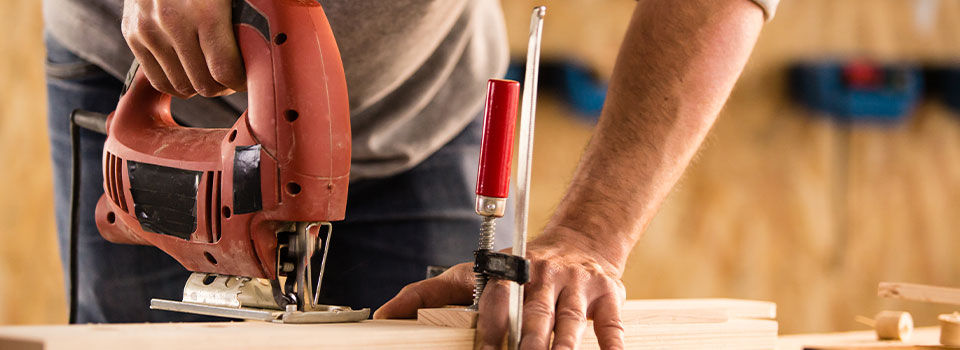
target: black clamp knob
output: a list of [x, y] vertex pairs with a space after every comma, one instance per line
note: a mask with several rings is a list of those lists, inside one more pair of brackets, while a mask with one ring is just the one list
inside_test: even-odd
[[488, 277], [491, 277], [513, 281], [519, 284], [524, 284], [529, 282], [530, 274], [530, 265], [529, 260], [518, 256], [490, 251], [491, 250], [478, 250], [474, 252], [475, 257], [474, 272], [483, 274]]

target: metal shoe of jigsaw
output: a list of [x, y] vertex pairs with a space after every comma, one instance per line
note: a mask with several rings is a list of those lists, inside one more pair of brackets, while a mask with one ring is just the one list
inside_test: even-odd
[[103, 159], [105, 193], [96, 207], [96, 222], [101, 235], [111, 242], [157, 246], [194, 273], [186, 282], [182, 301], [152, 300], [151, 308], [236, 318], [295, 323], [359, 321], [368, 317], [370, 311], [318, 304], [319, 279], [314, 287], [310, 261], [319, 250], [325, 263], [331, 235], [330, 222], [344, 219], [351, 157], [350, 116], [346, 83], [337, 45], [322, 7], [315, 1], [264, 0], [234, 0], [233, 20], [248, 79], [249, 108], [230, 129], [183, 128], [170, 115], [170, 96], [155, 90], [142, 72], [133, 69], [126, 89], [115, 112], [108, 117]]

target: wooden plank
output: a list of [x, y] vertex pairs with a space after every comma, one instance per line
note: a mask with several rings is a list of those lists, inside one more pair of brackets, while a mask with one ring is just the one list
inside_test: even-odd
[[[729, 349], [773, 349], [776, 343], [778, 326], [776, 321], [751, 319], [733, 319], [722, 323], [679, 324], [624, 324], [625, 334], [625, 344], [627, 349]], [[578, 349], [600, 349], [590, 323], [584, 333], [584, 339]]]
[[[244, 349], [278, 348], [287, 350], [304, 349], [396, 349], [415, 348], [419, 350], [442, 349], [473, 349], [474, 330], [420, 325], [412, 320], [371, 320], [358, 323], [299, 325], [289, 325], [260, 322], [87, 325], [25, 326], [0, 327], [0, 349], [11, 350], [135, 349], [140, 350], [162, 349], [193, 350], [221, 349], [225, 348]], [[624, 326], [627, 349], [701, 349], [711, 347], [746, 349], [772, 349], [776, 344], [777, 325], [774, 320], [733, 320], [723, 323], [683, 324], [636, 324]], [[600, 349], [592, 331], [586, 331], [580, 349]]]
[[872, 349], [922, 349], [937, 348], [939, 341], [939, 327], [924, 327], [915, 329], [911, 338], [908, 342], [890, 341], [877, 341], [875, 332], [871, 330], [863, 331], [813, 334], [786, 335], [778, 338], [776, 350], [798, 350], [811, 349], [824, 350], [857, 349], [861, 350]]
[[418, 315], [417, 319], [418, 323], [425, 325], [458, 328], [475, 328], [477, 323], [478, 316], [478, 312], [464, 307], [459, 306], [455, 307], [433, 308], [423, 308], [418, 310]]
[[710, 298], [702, 299], [645, 299], [629, 300], [624, 303], [623, 310], [623, 319], [642, 318], [643, 313], [655, 310], [687, 310], [694, 311], [701, 310], [706, 314], [713, 310], [723, 310], [727, 318], [734, 319], [740, 318], [747, 319], [777, 319], [776, 304], [772, 302], [736, 299]]
[[[30, 326], [0, 327], [0, 349], [20, 350], [25, 349], [65, 350], [76, 349], [153, 349], [202, 350], [229, 347], [239, 349], [277, 348], [292, 349], [333, 348], [395, 349], [416, 347], [421, 350], [434, 349], [473, 349], [474, 329], [427, 326], [412, 320], [371, 320], [358, 323], [301, 325], [286, 325], [261, 322], [88, 325]], [[667, 348], [676, 349], [701, 349], [705, 347], [748, 349], [770, 349], [775, 346], [778, 326], [775, 320], [766, 319], [776, 314], [773, 303], [720, 299], [675, 300], [639, 300], [625, 302], [625, 339], [629, 349]], [[685, 319], [705, 319], [727, 315], [745, 316], [750, 319], [731, 319], [721, 322], [678, 323]], [[589, 325], [580, 348], [587, 349], [598, 349], [596, 338]]]
[[[651, 324], [682, 323], [720, 323], [735, 318], [758, 319], [776, 319], [776, 304], [771, 302], [733, 299], [660, 299], [630, 300], [625, 302], [621, 315], [622, 323]], [[449, 306], [442, 308], [430, 308], [418, 310], [418, 319], [420, 323], [427, 325], [463, 328], [475, 328], [477, 315], [474, 311], [467, 310], [464, 306]]]
[[952, 347], [936, 345], [916, 345], [894, 344], [878, 344], [874, 345], [856, 345], [834, 346], [821, 346], [805, 347], [804, 350], [945, 350], [956, 349]]
[[[728, 310], [718, 308], [714, 309], [674, 309], [624, 310], [621, 315], [621, 321], [625, 324], [663, 324], [720, 323], [728, 321]], [[417, 321], [421, 324], [435, 326], [463, 328], [475, 328], [479, 314], [474, 310], [470, 310], [459, 306], [457, 307], [430, 308], [419, 309]]]
[[906, 283], [881, 282], [878, 287], [878, 296], [888, 298], [925, 302], [955, 305], [960, 305], [960, 289], [954, 288], [936, 286]]

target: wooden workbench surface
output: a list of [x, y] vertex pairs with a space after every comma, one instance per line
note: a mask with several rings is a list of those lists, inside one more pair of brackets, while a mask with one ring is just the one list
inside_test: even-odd
[[[419, 325], [414, 320], [372, 320], [359, 323], [314, 325], [289, 325], [260, 322], [146, 324], [0, 327], [0, 349], [8, 350], [45, 349], [50, 350], [73, 349], [130, 349], [143, 350], [152, 349], [177, 350], [200, 349], [260, 349], [267, 348], [290, 349], [359, 349], [473, 349], [474, 330]], [[776, 340], [776, 322], [767, 320], [733, 320], [723, 323], [696, 324], [626, 325], [628, 348], [638, 349], [655, 348], [688, 349], [701, 349], [708, 344], [712, 347], [744, 349], [770, 349]], [[597, 349], [596, 338], [586, 331], [582, 349]]]
[[[473, 349], [474, 330], [421, 325], [412, 320], [371, 320], [357, 323], [299, 325], [258, 322], [131, 324], [24, 326], [0, 327], [0, 349], [7, 350], [127, 349], [144, 350], [152, 349], [175, 350], [212, 349], [260, 349], [264, 348], [301, 349], [438, 349]], [[774, 303], [719, 299], [694, 300], [656, 300], [628, 301], [624, 306], [624, 324], [627, 347], [633, 349], [702, 349], [707, 347], [724, 349], [773, 349], [776, 343], [777, 326]], [[581, 349], [597, 349], [597, 341], [589, 327], [585, 334]], [[710, 316], [697, 320], [698, 309]], [[716, 320], [717, 310], [723, 310], [723, 319]], [[680, 315], [676, 318], [664, 317], [671, 314]]]

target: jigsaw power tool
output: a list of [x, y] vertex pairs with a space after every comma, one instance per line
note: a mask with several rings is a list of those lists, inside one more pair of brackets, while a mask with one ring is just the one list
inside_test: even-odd
[[104, 191], [96, 209], [96, 222], [101, 235], [110, 242], [156, 246], [172, 256], [193, 273], [186, 283], [182, 301], [153, 300], [150, 308], [236, 318], [295, 323], [338, 322], [366, 320], [370, 309], [355, 310], [342, 306], [319, 305], [317, 291], [322, 279], [323, 263], [315, 283], [310, 263], [316, 257], [324, 261], [330, 244], [331, 222], [344, 219], [351, 157], [350, 117], [346, 82], [338, 48], [324, 12], [316, 0], [234, 0], [233, 21], [248, 80], [249, 108], [230, 129], [187, 128], [176, 124], [169, 109], [171, 97], [154, 89], [143, 73], [133, 69], [117, 109], [107, 118], [103, 163]]

